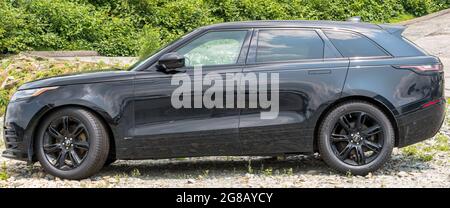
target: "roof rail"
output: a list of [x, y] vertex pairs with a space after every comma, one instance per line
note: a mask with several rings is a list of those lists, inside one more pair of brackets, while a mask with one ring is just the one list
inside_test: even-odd
[[346, 20], [346, 21], [353, 22], [361, 22], [361, 17], [359, 16], [353, 16], [355, 17], [351, 17]]

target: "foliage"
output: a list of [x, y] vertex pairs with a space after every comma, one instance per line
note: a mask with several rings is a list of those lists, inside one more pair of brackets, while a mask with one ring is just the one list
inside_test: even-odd
[[152, 53], [158, 49], [163, 45], [165, 44], [160, 35], [160, 30], [145, 25], [141, 36], [139, 40], [140, 43], [142, 44], [139, 50], [139, 54], [147, 55]]
[[141, 174], [139, 170], [140, 169], [134, 168], [131, 172], [131, 176], [133, 177], [137, 177], [141, 176]]
[[409, 146], [402, 149], [402, 153], [406, 156], [409, 156], [417, 160], [425, 162], [431, 161], [433, 158], [433, 154], [425, 151], [417, 147], [417, 144], [416, 146], [412, 145], [414, 146]]
[[[0, 139], [0, 149], [3, 149], [5, 146], [4, 140], [2, 139]], [[0, 135], [1, 135], [1, 134], [0, 133]]]
[[403, 7], [411, 14], [415, 16], [420, 16], [425, 15], [429, 13], [435, 12], [442, 9], [448, 8], [450, 4], [450, 0], [402, 0]]
[[3, 162], [0, 168], [0, 180], [7, 180], [9, 177], [7, 170], [6, 164], [7, 163]]
[[405, 147], [401, 149], [403, 154], [403, 155], [411, 157], [418, 160], [426, 162], [432, 160], [434, 155], [437, 153], [446, 153], [450, 151], [450, 146], [449, 137], [441, 133], [438, 133], [435, 137], [429, 140], [409, 146]]
[[99, 64], [74, 61], [64, 61], [40, 59], [37, 59], [21, 55], [14, 56], [1, 60], [3, 64], [0, 65], [0, 83], [3, 83], [6, 78], [10, 77], [14, 79], [14, 83], [11, 88], [3, 89], [0, 90], [0, 117], [4, 114], [7, 103], [10, 98], [20, 85], [26, 82], [63, 74], [74, 73], [96, 70], [106, 69], [112, 67], [99, 63]]
[[151, 53], [163, 45], [200, 26], [221, 22], [249, 20], [286, 19], [343, 20], [352, 16], [361, 16], [364, 21], [377, 22], [390, 22], [423, 15], [450, 7], [450, 0], [356, 0], [352, 1], [344, 0], [180, 0], [176, 1], [164, 0], [17, 0], [0, 0], [0, 53], [17, 53], [24, 50], [71, 50], [80, 49], [95, 50], [104, 55], [127, 56], [143, 55]]

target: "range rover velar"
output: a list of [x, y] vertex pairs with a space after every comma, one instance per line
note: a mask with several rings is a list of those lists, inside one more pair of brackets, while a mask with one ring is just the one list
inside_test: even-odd
[[[388, 160], [394, 147], [403, 147], [433, 137], [443, 124], [445, 107], [443, 66], [439, 59], [426, 53], [401, 35], [405, 28], [401, 26], [352, 22], [314, 21], [251, 21], [219, 24], [202, 27], [186, 35], [124, 71], [109, 71], [69, 75], [34, 81], [22, 85], [10, 100], [5, 116], [4, 135], [6, 149], [2, 156], [32, 162], [39, 161], [47, 173], [63, 178], [78, 179], [87, 178], [115, 160], [168, 158], [206, 156], [276, 155], [318, 152], [327, 164], [338, 171], [363, 175], [378, 169]], [[175, 108], [171, 102], [171, 97], [177, 86], [171, 83], [172, 77], [182, 74], [193, 78], [195, 66], [202, 65], [202, 74], [213, 73], [224, 76], [228, 73], [278, 73], [278, 115], [271, 119], [262, 119], [260, 115], [265, 109], [248, 105], [238, 108]], [[252, 102], [248, 97], [259, 92], [245, 86], [247, 82], [237, 82], [237, 88], [244, 89], [245, 102]], [[225, 103], [236, 102], [235, 97], [223, 97]], [[205, 88], [199, 94], [206, 93]]]

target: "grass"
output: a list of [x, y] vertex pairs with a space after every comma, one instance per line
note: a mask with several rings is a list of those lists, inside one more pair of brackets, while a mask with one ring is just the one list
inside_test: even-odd
[[253, 174], [254, 172], [251, 164], [251, 160], [248, 160], [247, 171], [249, 174]]
[[409, 20], [417, 17], [413, 16], [415, 15], [409, 14], [401, 14], [400, 16], [392, 18], [389, 21], [389, 23], [397, 23]]
[[209, 170], [204, 170], [202, 174], [203, 177], [208, 177], [209, 175]]
[[287, 169], [283, 169], [283, 174], [285, 175], [292, 176], [293, 174], [293, 168], [289, 168]]
[[1, 166], [0, 173], [0, 180], [6, 180], [10, 177], [9, 176], [7, 172], [7, 169], [6, 162], [3, 162]]
[[203, 179], [208, 177], [209, 176], [209, 172], [211, 172], [207, 169], [205, 170], [203, 170], [200, 175], [198, 175], [197, 179]]
[[141, 176], [141, 174], [139, 170], [139, 169], [136, 168], [132, 170], [131, 175], [133, 177], [137, 177]]
[[401, 150], [403, 154], [403, 155], [407, 156], [412, 157], [415, 159], [426, 162], [433, 160], [433, 157], [436, 153], [441, 152], [449, 152], [450, 150], [450, 145], [448, 136], [445, 135], [441, 133], [439, 133], [431, 140], [435, 140], [430, 144], [425, 142], [422, 142], [417, 144], [402, 148]]
[[415, 159], [425, 162], [431, 161], [433, 158], [433, 154], [428, 152], [423, 149], [418, 147], [418, 145], [413, 145], [403, 148], [402, 151], [403, 155], [407, 156], [408, 157], [412, 157]]
[[0, 138], [0, 149], [3, 149], [5, 146], [3, 138]]
[[268, 176], [272, 176], [273, 175], [273, 171], [272, 167], [268, 167], [270, 168], [265, 169], [262, 171], [263, 175]]
[[435, 150], [439, 151], [443, 151], [445, 152], [450, 151], [450, 144], [449, 139], [448, 137], [440, 133], [436, 135], [435, 138], [436, 143], [432, 146]]
[[[248, 160], [248, 163], [246, 168], [248, 174], [252, 174], [259, 175], [268, 176], [281, 175], [290, 176], [294, 175], [294, 171], [293, 168], [289, 168], [275, 169], [272, 167], [265, 168], [264, 163], [261, 163], [261, 165], [259, 168], [255, 169], [254, 169], [252, 165], [251, 160]], [[236, 173], [236, 169], [233, 169], [233, 173]]]
[[396, 17], [393, 17], [389, 19], [389, 20], [385, 22], [379, 21], [373, 21], [370, 23], [379, 24], [388, 23], [393, 24], [398, 23], [409, 20], [416, 18], [417, 18], [417, 17], [411, 14], [405, 13], [407, 14], [402, 14]]

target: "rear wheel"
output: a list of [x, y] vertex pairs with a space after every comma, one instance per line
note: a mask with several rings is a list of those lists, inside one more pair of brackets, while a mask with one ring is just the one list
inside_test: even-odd
[[66, 179], [81, 179], [89, 177], [99, 171], [103, 166], [108, 156], [109, 145], [109, 141], [107, 133], [101, 121], [92, 113], [83, 109], [75, 108], [66, 108], [53, 113], [43, 121], [39, 129], [35, 146], [37, 157], [45, 171], [52, 175]]
[[394, 145], [395, 137], [393, 128], [391, 123], [387, 116], [378, 108], [370, 103], [353, 101], [341, 104], [335, 107], [324, 119], [319, 129], [318, 142], [319, 151], [323, 159], [328, 165], [337, 170], [343, 172], [350, 172], [356, 175], [365, 175], [378, 169], [389, 159]]

